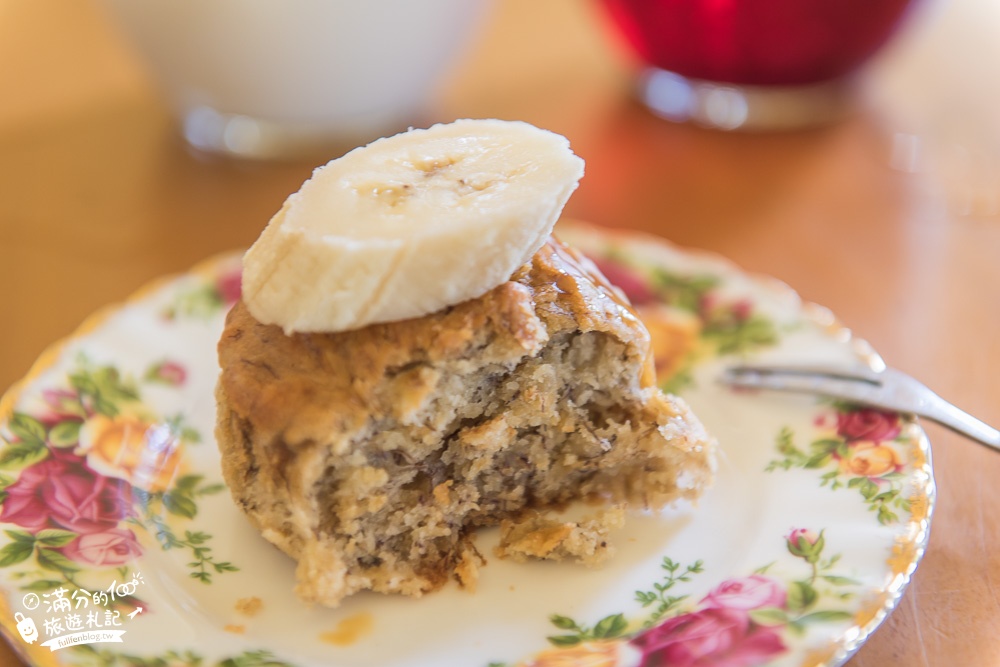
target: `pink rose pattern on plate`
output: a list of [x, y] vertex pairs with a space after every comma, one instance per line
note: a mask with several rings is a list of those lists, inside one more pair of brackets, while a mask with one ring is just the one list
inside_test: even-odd
[[759, 574], [755, 574], [748, 577], [737, 579], [730, 579], [723, 582], [702, 599], [702, 603], [709, 607], [718, 608], [726, 608], [747, 611], [764, 607], [784, 607], [787, 599], [787, 593], [779, 583], [772, 579]]
[[81, 535], [64, 547], [62, 551], [64, 555], [72, 561], [100, 568], [125, 566], [143, 553], [134, 533], [128, 529], [113, 528], [104, 531]]
[[[10, 412], [0, 429], [0, 523], [6, 524], [7, 543], [0, 549], [0, 568], [21, 569], [22, 589], [44, 591], [60, 587], [70, 590], [81, 587], [80, 578], [96, 572], [128, 569], [144, 552], [144, 542], [155, 541], [163, 549], [189, 550], [189, 577], [211, 584], [213, 576], [238, 569], [229, 562], [217, 560], [210, 545], [211, 535], [200, 531], [172, 529], [176, 522], [196, 518], [199, 498], [222, 491], [223, 484], [206, 482], [201, 475], [186, 474], [185, 448], [200, 441], [200, 436], [178, 417], [156, 418], [141, 399], [138, 383], [112, 366], [97, 366], [80, 356], [60, 385], [40, 388], [31, 409]], [[230, 261], [217, 263], [189, 287], [176, 289], [172, 305], [163, 313], [170, 322], [185, 316], [199, 319], [232, 305], [240, 296], [240, 263]], [[188, 368], [177, 359], [164, 358], [149, 364], [140, 381], [168, 389], [182, 389], [188, 381]], [[122, 606], [138, 604], [139, 600], [122, 598]]]
[[[550, 622], [563, 633], [548, 637], [552, 647], [518, 663], [515, 667], [562, 667], [581, 657], [581, 646], [586, 648], [585, 655], [602, 667], [759, 667], [787, 653], [789, 635], [802, 635], [810, 625], [821, 623], [848, 623], [854, 615], [836, 605], [853, 597], [859, 582], [834, 572], [840, 556], [824, 557], [825, 533], [799, 527], [780, 539], [794, 560], [785, 564], [781, 574], [769, 572], [780, 567], [775, 562], [748, 575], [723, 580], [692, 606], [688, 595], [671, 595], [675, 585], [689, 582], [704, 570], [701, 560], [684, 567], [668, 557], [661, 564], [664, 576], [647, 591], [636, 591], [636, 601], [648, 610], [645, 618], [628, 620], [623, 613], [606, 616], [591, 627], [566, 616], [552, 615]], [[506, 663], [496, 662], [491, 667], [502, 667]]]
[[778, 632], [772, 628], [755, 624], [746, 612], [722, 607], [705, 609], [677, 616], [636, 638], [632, 643], [643, 651], [642, 665], [653, 666], [690, 667], [697, 665], [711, 665], [715, 667], [748, 667], [761, 664], [786, 650]]
[[168, 360], [164, 360], [150, 366], [147, 370], [144, 379], [151, 382], [155, 382], [172, 386], [180, 386], [184, 385], [187, 379], [187, 372], [184, 366], [176, 361]]
[[[0, 431], [0, 467], [15, 474], [0, 476], [0, 522], [9, 526], [5, 533], [12, 540], [0, 549], [0, 567], [26, 567], [53, 575], [25, 583], [24, 589], [79, 588], [78, 578], [88, 572], [129, 567], [144, 551], [139, 535], [153, 535], [163, 549], [182, 548], [191, 550], [190, 577], [210, 584], [212, 575], [237, 569], [231, 563], [216, 561], [207, 543], [211, 535], [189, 530], [176, 534], [166, 516], [184, 520], [196, 517], [198, 497], [223, 490], [221, 484], [206, 484], [200, 475], [185, 475], [184, 449], [201, 438], [178, 418], [154, 420], [141, 400], [137, 384], [111, 366], [95, 366], [81, 358], [65, 379], [67, 386], [43, 389], [34, 414], [15, 411]], [[153, 366], [143, 380], [176, 388], [184, 383], [188, 371], [177, 361], [165, 360]], [[123, 604], [139, 602], [124, 599]]]
[[132, 514], [129, 484], [123, 480], [99, 476], [87, 465], [84, 459], [61, 450], [23, 470], [20, 476], [4, 490], [7, 494], [0, 512], [0, 521], [14, 524], [35, 533], [46, 528], [65, 529], [82, 535], [108, 530]]

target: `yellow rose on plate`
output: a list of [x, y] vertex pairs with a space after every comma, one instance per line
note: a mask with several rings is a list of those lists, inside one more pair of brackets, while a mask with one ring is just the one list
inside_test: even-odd
[[889, 445], [872, 442], [862, 442], [851, 446], [848, 455], [842, 458], [840, 463], [842, 470], [857, 476], [876, 477], [897, 470], [901, 464], [899, 457], [895, 450]]
[[671, 377], [681, 369], [688, 357], [696, 348], [701, 330], [701, 323], [695, 315], [683, 310], [659, 304], [637, 307], [637, 313], [649, 332], [652, 352], [658, 378], [661, 383]]
[[104, 474], [125, 479], [135, 486], [153, 492], [165, 490], [179, 470], [182, 460], [182, 449], [180, 440], [167, 424], [153, 423], [135, 416], [119, 415], [112, 417], [98, 414], [88, 419], [80, 430], [80, 446], [94, 469]]

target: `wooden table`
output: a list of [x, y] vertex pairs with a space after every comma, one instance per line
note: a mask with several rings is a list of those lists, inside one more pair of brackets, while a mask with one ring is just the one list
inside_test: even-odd
[[[657, 121], [629, 98], [630, 67], [605, 37], [594, 7], [578, 0], [504, 0], [468, 58], [457, 67], [427, 120], [489, 116], [523, 119], [565, 134], [587, 162], [587, 175], [566, 212], [597, 223], [650, 230], [683, 245], [715, 250], [752, 271], [768, 273], [792, 284], [806, 299], [827, 305], [887, 359], [987, 421], [1000, 424], [1000, 87], [1000, 6], [991, 0], [927, 1], [901, 36], [871, 67], [853, 117], [833, 127], [781, 135], [721, 134]], [[245, 163], [191, 154], [177, 137], [170, 118], [141, 66], [119, 35], [88, 0], [0, 0], [0, 314], [0, 388], [15, 382], [49, 343], [69, 333], [87, 314], [161, 274], [182, 271], [211, 253], [249, 245], [288, 193], [295, 190], [315, 163]], [[931, 425], [939, 495], [929, 549], [898, 609], [849, 664], [855, 667], [1000, 665], [1000, 456]], [[20, 664], [4, 646], [0, 664]]]

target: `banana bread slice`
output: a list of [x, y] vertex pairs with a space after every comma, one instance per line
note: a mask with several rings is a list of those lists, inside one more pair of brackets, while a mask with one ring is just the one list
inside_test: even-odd
[[464, 586], [474, 585], [481, 558], [471, 542], [475, 528], [519, 520], [535, 511], [589, 498], [656, 509], [678, 499], [695, 499], [712, 480], [715, 446], [683, 401], [656, 390], [648, 333], [620, 295], [584, 256], [552, 239], [508, 281], [482, 296], [421, 318], [375, 325], [343, 333], [285, 335], [279, 327], [257, 323], [241, 302], [231, 310], [219, 344], [218, 439], [225, 478], [236, 502], [267, 539], [298, 561], [296, 593], [303, 599], [334, 607], [346, 596], [365, 589], [418, 596], [441, 586], [454, 576]]

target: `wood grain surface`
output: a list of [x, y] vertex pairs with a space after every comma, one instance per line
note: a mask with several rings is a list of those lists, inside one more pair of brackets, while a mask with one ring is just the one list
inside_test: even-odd
[[[1000, 82], [1000, 5], [994, 0], [924, 1], [903, 32], [860, 77], [854, 113], [836, 126], [785, 134], [726, 134], [669, 124], [649, 114], [631, 99], [632, 65], [607, 32], [596, 6], [580, 0], [503, 0], [418, 124], [461, 117], [520, 118], [565, 134], [587, 162], [587, 174], [566, 213], [604, 225], [647, 230], [682, 245], [716, 250], [751, 271], [770, 274], [794, 286], [804, 298], [828, 306], [861, 337], [868, 339], [890, 364], [914, 375], [954, 402], [992, 424], [1000, 424]], [[322, 157], [294, 162], [242, 162], [193, 153], [183, 144], [158, 90], [125, 40], [90, 0], [0, 0], [0, 389], [18, 380], [47, 345], [68, 334], [88, 313], [123, 298], [154, 277], [180, 271], [218, 251], [247, 246]], [[1000, 456], [931, 425], [938, 500], [928, 551], [899, 607], [850, 662], [851, 667], [1000, 665]], [[0, 665], [21, 665], [9, 648], [0, 643]]]

